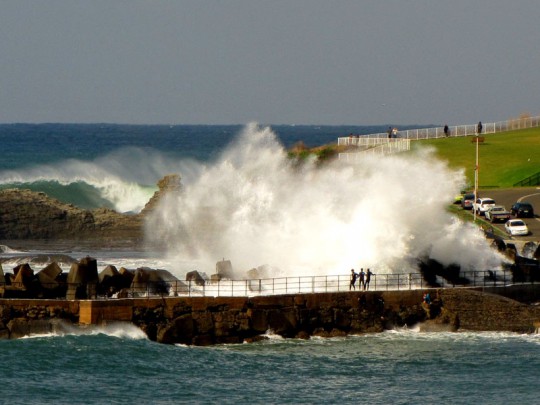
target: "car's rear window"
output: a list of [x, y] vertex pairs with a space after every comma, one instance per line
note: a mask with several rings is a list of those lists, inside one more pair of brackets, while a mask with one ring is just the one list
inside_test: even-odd
[[483, 201], [483, 204], [494, 204], [495, 202], [496, 201], [492, 200], [487, 199]]

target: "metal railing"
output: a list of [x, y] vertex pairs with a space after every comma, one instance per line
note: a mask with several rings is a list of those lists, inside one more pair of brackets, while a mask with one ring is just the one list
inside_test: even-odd
[[[395, 137], [403, 139], [416, 140], [434, 139], [448, 137], [457, 137], [473, 135], [477, 135], [477, 124], [471, 125], [448, 126], [448, 133], [445, 133], [444, 127], [436, 127], [398, 131]], [[518, 129], [523, 129], [536, 127], [540, 127], [540, 116], [531, 117], [512, 119], [498, 122], [482, 124], [482, 134], [490, 134]], [[364, 142], [368, 142], [373, 139], [383, 139], [390, 140], [388, 133], [378, 133], [356, 136], [338, 137], [338, 146], [350, 146], [354, 145], [367, 146]]]
[[536, 279], [517, 279], [510, 271], [498, 270], [461, 272], [452, 282], [439, 276], [433, 278], [429, 284], [421, 273], [393, 274], [372, 274], [369, 285], [361, 285], [358, 279], [354, 289], [350, 284], [350, 275], [308, 276], [235, 280], [223, 279], [218, 281], [210, 280], [194, 280], [190, 281], [172, 280], [141, 283], [143, 282], [132, 283], [130, 287], [120, 288], [104, 287], [98, 283], [56, 283], [49, 285], [43, 285], [39, 288], [29, 288], [20, 283], [0, 286], [3, 298], [41, 299], [45, 298], [66, 299], [105, 299], [151, 297], [172, 297], [176, 296], [195, 297], [238, 297], [298, 294], [328, 293], [354, 291], [392, 291], [415, 290], [427, 288], [494, 287], [501, 287], [518, 284], [528, 284], [540, 282], [540, 278]]
[[540, 172], [537, 173], [526, 178], [512, 185], [514, 187], [531, 186], [535, 186], [540, 185]]
[[509, 271], [497, 270], [488, 270], [484, 271], [478, 271], [462, 272], [453, 282], [437, 276], [431, 283], [427, 283], [422, 273], [392, 274], [372, 274], [370, 282], [367, 286], [360, 285], [358, 281], [354, 289], [350, 286], [350, 275], [306, 276], [259, 279], [205, 281], [204, 283], [192, 281], [186, 282], [180, 281], [167, 283], [169, 288], [163, 289], [164, 283], [160, 283], [160, 289], [156, 289], [151, 283], [136, 289], [129, 289], [129, 297], [155, 295], [156, 290], [161, 290], [158, 295], [176, 296], [229, 297], [263, 296], [267, 295], [304, 294], [357, 291], [392, 291], [415, 290], [435, 287], [440, 288], [484, 287], [501, 287], [518, 284], [527, 284], [540, 282], [540, 280], [518, 280]]

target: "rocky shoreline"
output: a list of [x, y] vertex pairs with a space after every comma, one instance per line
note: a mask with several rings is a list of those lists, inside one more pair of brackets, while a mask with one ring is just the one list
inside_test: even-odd
[[156, 207], [160, 200], [166, 193], [177, 192], [181, 189], [180, 176], [176, 175], [167, 175], [157, 183], [158, 189], [139, 214], [124, 214], [105, 208], [90, 210], [81, 209], [71, 204], [67, 204], [50, 197], [44, 193], [21, 189], [10, 189], [0, 190], [0, 240], [5, 241], [74, 241], [83, 241], [88, 244], [99, 245], [108, 245], [118, 243], [138, 244], [142, 242], [144, 234], [144, 220]]

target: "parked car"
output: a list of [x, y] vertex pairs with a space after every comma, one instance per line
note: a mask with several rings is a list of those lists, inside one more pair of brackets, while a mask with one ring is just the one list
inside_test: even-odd
[[473, 207], [473, 203], [475, 198], [475, 194], [473, 193], [468, 193], [464, 195], [461, 201], [461, 205], [463, 209], [472, 209]]
[[473, 208], [479, 216], [480, 215], [485, 214], [486, 211], [494, 206], [495, 206], [495, 202], [496, 201], [491, 198], [478, 198], [473, 205]]
[[528, 235], [529, 231], [527, 225], [522, 220], [518, 219], [511, 219], [506, 222], [504, 226], [507, 233], [513, 236], [520, 235]]
[[533, 207], [530, 203], [526, 202], [517, 202], [511, 206], [511, 213], [517, 217], [534, 217], [534, 211]]
[[454, 204], [461, 204], [461, 203], [463, 199], [466, 194], [470, 194], [465, 190], [463, 190], [459, 193], [461, 194], [456, 195], [454, 199]]
[[485, 213], [485, 217], [487, 221], [488, 220], [493, 223], [494, 222], [499, 221], [504, 222], [510, 219], [511, 215], [509, 211], [507, 211], [505, 207], [500, 205], [495, 205], [487, 210]]

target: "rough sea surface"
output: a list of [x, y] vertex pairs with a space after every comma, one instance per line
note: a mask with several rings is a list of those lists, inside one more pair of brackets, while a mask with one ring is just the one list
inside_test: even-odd
[[10, 341], [0, 341], [0, 358], [4, 367], [0, 394], [2, 404], [168, 404], [187, 403], [260, 404], [313, 404], [317, 403], [342, 404], [413, 404], [426, 403], [449, 404], [538, 404], [537, 386], [540, 376], [540, 335], [521, 335], [505, 333], [422, 333], [412, 330], [395, 331], [336, 339], [286, 340], [270, 335], [268, 340], [257, 343], [208, 347], [168, 346], [149, 341], [134, 327], [126, 325], [112, 325], [103, 328], [59, 336], [42, 336]]

